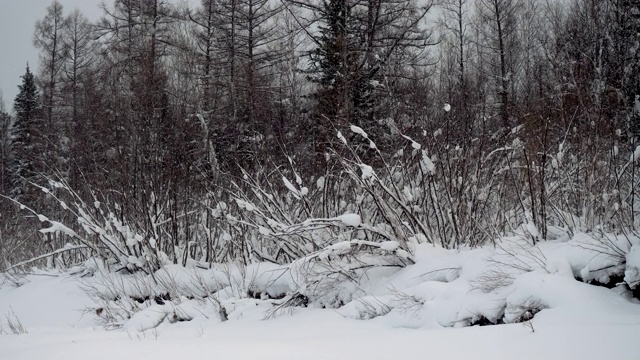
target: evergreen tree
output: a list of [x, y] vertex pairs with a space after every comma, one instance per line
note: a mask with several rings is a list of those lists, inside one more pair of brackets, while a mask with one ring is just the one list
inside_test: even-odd
[[425, 17], [433, 5], [431, 1], [420, 2], [413, 0], [369, 0], [365, 1], [333, 0], [318, 2], [302, 2], [290, 0], [294, 4], [312, 11], [317, 16], [318, 30], [312, 39], [316, 46], [310, 54], [310, 80], [318, 86], [313, 94], [316, 105], [312, 113], [311, 140], [314, 144], [315, 154], [321, 156], [335, 140], [335, 129], [345, 132], [349, 125], [353, 124], [364, 128], [378, 140], [378, 145], [384, 147], [384, 138], [388, 128], [381, 119], [389, 118], [390, 96], [406, 77], [404, 71], [420, 68], [424, 61], [422, 49], [431, 44], [429, 31], [424, 28]]
[[352, 6], [345, 0], [331, 0], [323, 4], [323, 18], [324, 24], [320, 26], [316, 49], [311, 53], [311, 81], [317, 84], [317, 89], [313, 95], [316, 105], [311, 133], [314, 144], [314, 154], [320, 158], [335, 138], [335, 129], [345, 132], [344, 127], [352, 123], [359, 123], [356, 119], [355, 99], [359, 98], [357, 92], [360, 88], [356, 86], [359, 72], [356, 66], [358, 61], [357, 44], [355, 37], [354, 20], [351, 13]]
[[10, 141], [9, 132], [9, 128], [11, 124], [11, 118], [4, 108], [4, 102], [0, 96], [0, 194], [7, 195], [9, 187], [9, 158], [10, 151], [9, 147]]
[[39, 131], [42, 121], [39, 104], [39, 95], [34, 76], [27, 64], [25, 73], [22, 77], [22, 83], [19, 87], [19, 92], [14, 101], [14, 108], [16, 115], [14, 124], [11, 131], [12, 141], [11, 145], [13, 156], [13, 162], [11, 172], [11, 192], [14, 197], [20, 199], [27, 193], [26, 189], [30, 181], [35, 181], [41, 166], [39, 162], [40, 147], [39, 140], [42, 137]]
[[345, 0], [331, 0], [326, 5], [326, 25], [320, 27], [320, 34], [318, 47], [311, 54], [313, 70], [317, 75], [311, 79], [320, 85], [316, 95], [322, 113], [331, 119], [340, 115], [350, 117], [345, 113], [349, 100], [348, 88], [354, 74], [351, 66], [355, 61], [355, 45], [348, 28], [350, 17], [350, 9]]

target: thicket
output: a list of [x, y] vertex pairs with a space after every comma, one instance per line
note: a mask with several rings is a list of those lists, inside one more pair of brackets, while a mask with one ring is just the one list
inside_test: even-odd
[[576, 0], [564, 5], [554, 1], [450, 0], [436, 3], [410, 0], [325, 1], [203, 0], [198, 8], [179, 7], [166, 0], [117, 0], [104, 6], [102, 19], [93, 23], [76, 11], [65, 16], [61, 5], [54, 1], [35, 29], [34, 44], [42, 54], [35, 88], [28, 68], [11, 116], [2, 111], [0, 256], [4, 271], [27, 265], [70, 266], [101, 257], [114, 270], [152, 274], [165, 264], [200, 264], [312, 261], [329, 250], [358, 267], [410, 265], [415, 244], [428, 242], [447, 248], [477, 247], [524, 228], [532, 244], [552, 238], [559, 227], [569, 234], [594, 231], [628, 234], [638, 231], [638, 126], [640, 119], [640, 2]]

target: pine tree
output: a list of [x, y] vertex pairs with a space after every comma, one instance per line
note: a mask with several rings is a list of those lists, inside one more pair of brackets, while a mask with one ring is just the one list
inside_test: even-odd
[[[39, 161], [40, 147], [39, 140], [42, 134], [38, 130], [41, 125], [42, 121], [39, 104], [39, 95], [34, 76], [27, 64], [25, 73], [22, 77], [22, 83], [19, 87], [19, 92], [14, 101], [14, 109], [16, 113], [15, 121], [11, 130], [12, 141], [11, 145], [13, 156], [13, 162], [11, 170], [11, 192], [14, 197], [20, 199], [27, 193], [26, 189], [29, 182], [35, 181], [38, 173], [41, 168]], [[26, 199], [27, 202], [31, 199]]]

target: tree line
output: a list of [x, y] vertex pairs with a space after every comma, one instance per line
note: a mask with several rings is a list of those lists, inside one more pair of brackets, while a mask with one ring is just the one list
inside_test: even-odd
[[[409, 180], [397, 192], [406, 204], [419, 187], [430, 204], [424, 214], [437, 230], [420, 228], [447, 244], [477, 244], [524, 221], [537, 225], [545, 239], [549, 225], [581, 222], [583, 226], [636, 226], [636, 140], [640, 127], [640, 0], [439, 0], [203, 0], [196, 8], [166, 0], [115, 0], [102, 5], [102, 18], [93, 23], [77, 10], [66, 13], [59, 1], [53, 1], [34, 28], [33, 43], [40, 55], [37, 70], [26, 67], [12, 113], [0, 108], [0, 191], [6, 198], [1, 207], [0, 252], [7, 263], [65, 245], [66, 237], [38, 233], [38, 216], [18, 216], [17, 202], [37, 213], [44, 212], [71, 223], [78, 216], [60, 207], [57, 194], [41, 188], [63, 183], [79, 197], [111, 205], [116, 216], [128, 219], [125, 225], [159, 243], [175, 262], [186, 253], [212, 262], [225, 234], [248, 239], [257, 227], [237, 230], [236, 224], [220, 226], [219, 205], [239, 198], [265, 201], [257, 188], [287, 197], [290, 183], [281, 184], [282, 177], [323, 185], [322, 212], [307, 215], [337, 216], [345, 209], [339, 201], [358, 203], [358, 195], [341, 188], [350, 164], [369, 164], [374, 169], [386, 169], [390, 178], [404, 174]], [[420, 149], [436, 169], [430, 176], [393, 170], [407, 168]], [[251, 250], [241, 243], [231, 257], [252, 257]], [[480, 209], [493, 215], [479, 222]]]

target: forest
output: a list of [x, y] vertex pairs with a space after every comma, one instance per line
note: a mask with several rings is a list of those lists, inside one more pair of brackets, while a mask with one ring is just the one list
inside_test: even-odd
[[[640, 149], [640, 0], [204, 0], [197, 6], [165, 0], [115, 0], [102, 3], [102, 18], [94, 22], [54, 1], [34, 27], [33, 44], [39, 51], [40, 63], [27, 65], [12, 109], [0, 112], [0, 269], [7, 271], [32, 266], [67, 268], [98, 257], [116, 271], [153, 273], [167, 264], [210, 266], [222, 262], [287, 264], [346, 242], [352, 253], [378, 254], [380, 259], [362, 266], [404, 266], [411, 263], [415, 244], [430, 243], [449, 250], [495, 245], [498, 238], [519, 233], [531, 245], [573, 234], [636, 236], [640, 223], [640, 174], [636, 174]], [[624, 261], [626, 251], [603, 239], [603, 247]]]

